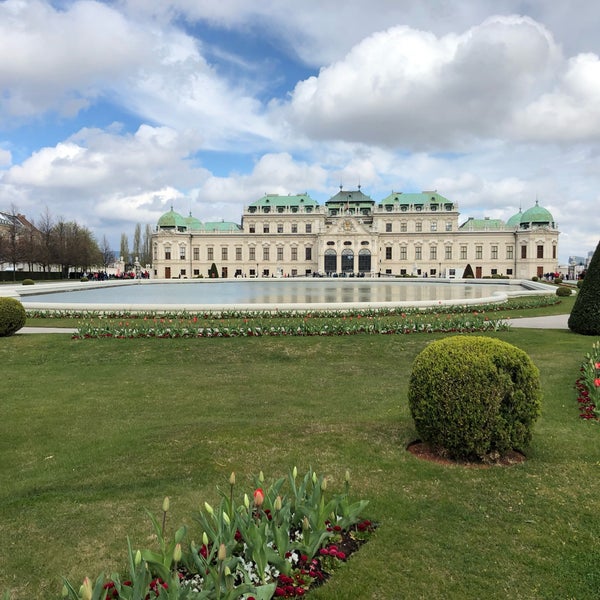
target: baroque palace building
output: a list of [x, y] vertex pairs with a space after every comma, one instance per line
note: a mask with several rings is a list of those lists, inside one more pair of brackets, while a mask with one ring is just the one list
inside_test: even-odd
[[201, 222], [191, 215], [184, 217], [172, 209], [161, 216], [152, 237], [153, 264], [152, 271], [155, 278], [186, 278], [209, 277], [211, 268], [222, 278], [241, 277], [348, 276], [411, 276], [460, 278], [469, 275], [477, 278], [497, 276], [524, 279], [556, 272], [558, 268], [558, 229], [550, 212], [538, 204], [516, 214], [506, 222], [499, 219], [468, 219], [459, 225], [458, 205], [434, 191], [415, 193], [393, 193], [377, 202], [358, 189], [345, 191], [340, 185], [340, 191], [321, 206], [307, 194], [291, 195], [266, 195], [245, 207], [240, 225], [230, 222]]

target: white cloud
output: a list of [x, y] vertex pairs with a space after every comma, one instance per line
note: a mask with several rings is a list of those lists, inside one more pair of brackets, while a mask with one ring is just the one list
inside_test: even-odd
[[37, 0], [25, 2], [18, 0], [8, 0], [0, 4], [0, 110], [5, 118], [30, 116], [51, 110], [70, 117], [99, 95], [104, 87], [128, 76], [131, 71], [143, 64], [145, 53], [151, 39], [149, 35], [127, 22], [121, 14], [101, 3], [90, 1], [77, 2], [64, 11], [57, 10], [47, 3]]

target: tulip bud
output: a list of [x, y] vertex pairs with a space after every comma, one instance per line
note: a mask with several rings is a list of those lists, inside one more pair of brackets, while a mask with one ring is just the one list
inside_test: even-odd
[[307, 517], [305, 516], [303, 519], [302, 524], [303, 530], [307, 530], [310, 528], [310, 524]]
[[173, 559], [176, 563], [180, 561], [182, 557], [182, 548], [180, 543], [176, 543], [173, 553]]
[[202, 539], [203, 545], [208, 547], [209, 542], [208, 537], [206, 532], [203, 532]]
[[223, 520], [225, 523], [225, 524], [229, 526], [230, 524], [230, 519], [227, 513], [225, 512], [222, 513]]
[[265, 482], [264, 481], [264, 475], [262, 469], [259, 473], [259, 477], [258, 478], [261, 483]]
[[82, 585], [80, 591], [81, 596], [83, 600], [92, 600], [92, 586], [91, 581], [89, 577], [85, 577]]
[[312, 477], [313, 484], [316, 484], [317, 482], [317, 477], [316, 472], [313, 472]]
[[249, 498], [247, 494], [244, 494], [244, 507], [245, 505], [246, 509], [249, 509], [250, 503]]
[[170, 507], [170, 500], [168, 496], [166, 496], [163, 501], [162, 508], [163, 512], [167, 513]]
[[206, 502], [204, 503], [205, 509], [210, 516], [212, 516], [214, 515], [214, 511], [211, 505]]
[[345, 475], [345, 482], [348, 483], [350, 482], [350, 474], [349, 470], [346, 470]]
[[234, 486], [236, 482], [235, 474], [236, 473], [232, 472], [229, 479], [229, 482], [231, 486]]
[[257, 488], [254, 492], [254, 504], [258, 507], [259, 507], [263, 504], [264, 500], [264, 493], [262, 489], [261, 488]]
[[221, 543], [219, 547], [218, 553], [217, 557], [219, 561], [223, 561], [225, 560], [227, 556], [226, 547], [224, 543]]
[[273, 506], [276, 511], [280, 511], [282, 508], [282, 501], [281, 496], [278, 495], [275, 500]]
[[69, 594], [69, 591], [66, 585], [67, 584], [63, 585], [61, 594], [63, 598], [67, 598]]
[[231, 571], [229, 567], [225, 565], [224, 574], [226, 577], [231, 575]]
[[321, 488], [324, 492], [327, 488], [327, 480], [325, 479], [323, 479], [321, 483]]
[[297, 477], [297, 473], [298, 474], [296, 465], [294, 467], [292, 473], [294, 481]]
[[136, 567], [140, 565], [141, 564], [142, 558], [141, 551], [139, 550], [137, 550], [134, 560], [134, 564]]

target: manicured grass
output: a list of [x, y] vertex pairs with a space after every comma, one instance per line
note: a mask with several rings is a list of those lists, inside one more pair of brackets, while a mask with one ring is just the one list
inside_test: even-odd
[[150, 524], [143, 508], [159, 511], [164, 495], [171, 496], [172, 526], [187, 522], [194, 531], [193, 513], [206, 501], [217, 501], [216, 486], [226, 487], [230, 472], [235, 470], [240, 484], [250, 486], [250, 475], [262, 468], [267, 478], [279, 477], [296, 464], [301, 472], [310, 466], [332, 478], [331, 487], [341, 489], [346, 468], [351, 471], [354, 496], [371, 500], [365, 516], [381, 523], [372, 540], [311, 597], [324, 599], [515, 598], [595, 598], [600, 590], [600, 501], [598, 489], [600, 427], [598, 423], [580, 420], [573, 386], [583, 357], [596, 339], [561, 331], [521, 330], [491, 334], [526, 350], [540, 370], [544, 395], [543, 411], [524, 465], [483, 469], [436, 465], [418, 460], [404, 449], [416, 436], [408, 410], [405, 391], [415, 355], [438, 335], [212, 339], [70, 340], [68, 335], [19, 335], [0, 340], [4, 395], [0, 407], [0, 531], [0, 591], [10, 589], [14, 599], [59, 598], [62, 574], [77, 582], [87, 575], [123, 568], [127, 534], [135, 547], [152, 545]]

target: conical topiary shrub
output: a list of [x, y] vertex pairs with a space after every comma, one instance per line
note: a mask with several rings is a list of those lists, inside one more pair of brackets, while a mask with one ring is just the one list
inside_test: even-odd
[[591, 260], [576, 299], [568, 320], [568, 328], [574, 332], [585, 335], [600, 335], [600, 243], [599, 243]]

